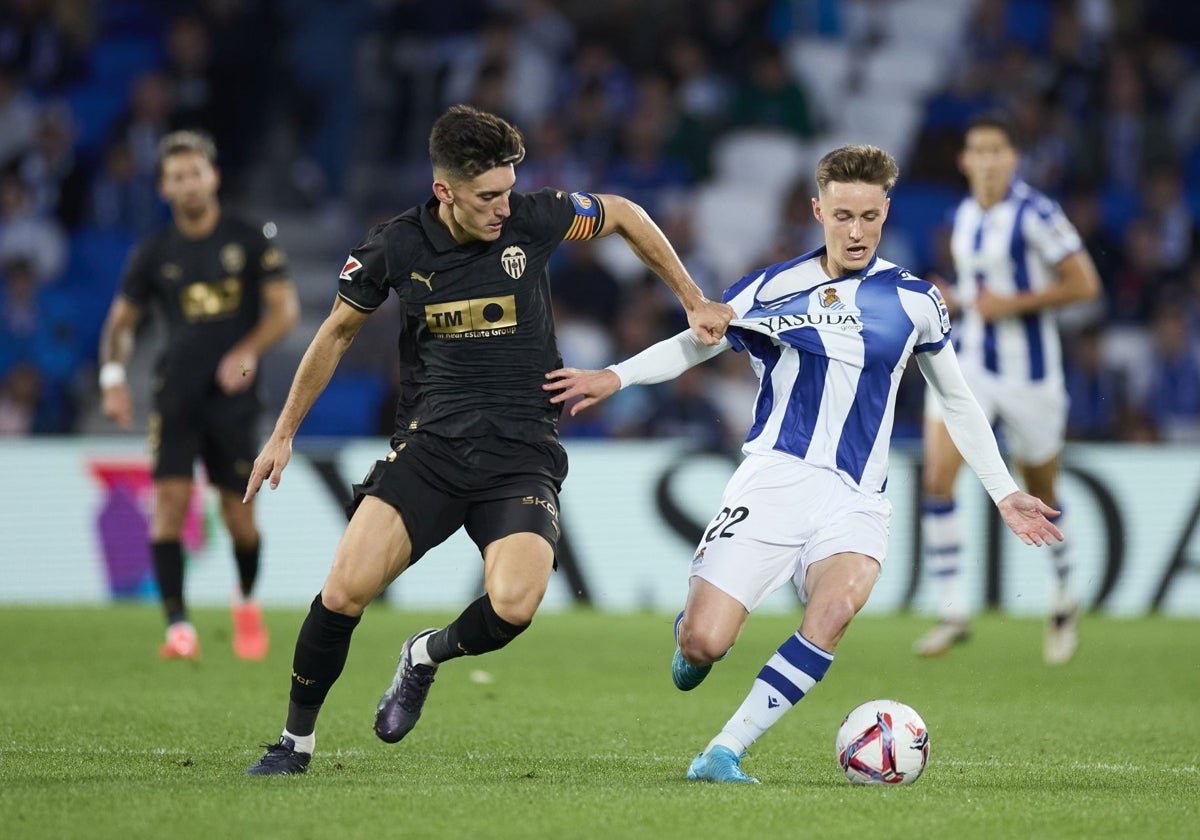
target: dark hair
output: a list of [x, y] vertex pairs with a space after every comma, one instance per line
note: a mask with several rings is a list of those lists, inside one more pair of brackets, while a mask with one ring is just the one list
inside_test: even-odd
[[434, 122], [429, 139], [429, 154], [435, 177], [440, 173], [453, 180], [468, 180], [496, 167], [518, 164], [524, 159], [525, 151], [522, 133], [502, 118], [461, 103], [452, 107]]
[[209, 135], [203, 132], [195, 130], [179, 130], [170, 133], [163, 137], [159, 144], [156, 165], [156, 177], [161, 178], [166, 160], [173, 155], [187, 153], [199, 153], [211, 164], [216, 166], [217, 152], [215, 144]]
[[977, 114], [969, 120], [963, 134], [964, 144], [966, 136], [974, 129], [991, 129], [1000, 131], [1010, 146], [1017, 149], [1018, 145], [1015, 129], [1011, 118], [1004, 112], [991, 110]]
[[892, 155], [877, 147], [870, 145], [847, 145], [831, 151], [821, 158], [816, 168], [816, 179], [819, 190], [823, 190], [831, 183], [864, 183], [878, 185], [886, 192], [892, 189], [899, 177], [899, 167]]

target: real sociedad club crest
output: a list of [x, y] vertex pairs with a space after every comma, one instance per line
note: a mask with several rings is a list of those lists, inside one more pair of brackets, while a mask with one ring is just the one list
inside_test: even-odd
[[823, 308], [835, 311], [845, 309], [846, 305], [839, 299], [836, 288], [828, 287], [822, 290], [820, 304]]
[[502, 266], [508, 275], [514, 279], [518, 279], [523, 275], [527, 262], [525, 253], [519, 246], [509, 246], [502, 253], [501, 258]]

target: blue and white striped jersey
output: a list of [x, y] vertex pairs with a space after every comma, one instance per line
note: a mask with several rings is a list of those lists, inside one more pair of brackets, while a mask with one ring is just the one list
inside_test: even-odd
[[1062, 381], [1062, 353], [1055, 315], [1049, 310], [986, 325], [978, 316], [973, 305], [980, 287], [1007, 298], [1023, 291], [1039, 291], [1054, 282], [1056, 263], [1083, 248], [1080, 237], [1057, 203], [1018, 179], [1013, 183], [1005, 199], [985, 211], [972, 196], [964, 199], [955, 210], [951, 246], [957, 273], [957, 290], [963, 313], [955, 344], [964, 367], [983, 368], [1002, 378], [1017, 381]]
[[737, 313], [725, 336], [736, 350], [747, 350], [760, 381], [752, 425], [742, 450], [746, 453], [785, 452], [818, 467], [836, 471], [851, 485], [867, 493], [881, 492], [885, 484], [896, 395], [906, 363], [912, 353], [938, 350], [948, 341], [950, 325], [945, 303], [935, 286], [876, 256], [864, 272], [830, 280], [820, 266], [823, 248], [747, 276], [726, 290], [723, 298]]

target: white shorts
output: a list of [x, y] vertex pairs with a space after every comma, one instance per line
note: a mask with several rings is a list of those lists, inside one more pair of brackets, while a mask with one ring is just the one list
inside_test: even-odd
[[[1065, 389], [1058, 381], [1016, 381], [1000, 378], [982, 368], [965, 361], [962, 365], [964, 377], [991, 424], [1000, 426], [1008, 453], [1019, 462], [1033, 466], [1048, 462], [1063, 450], [1069, 401]], [[944, 420], [944, 412], [940, 400], [932, 390], [926, 388], [925, 414], [926, 420]]]
[[874, 558], [882, 566], [886, 556], [892, 504], [880, 495], [869, 495], [850, 486], [835, 473], [782, 454], [750, 454], [737, 469], [724, 490], [720, 511], [707, 525], [691, 565], [690, 575], [702, 578], [742, 603], [750, 612], [790, 578], [802, 602], [808, 600], [804, 582], [809, 565], [841, 552], [857, 552]]

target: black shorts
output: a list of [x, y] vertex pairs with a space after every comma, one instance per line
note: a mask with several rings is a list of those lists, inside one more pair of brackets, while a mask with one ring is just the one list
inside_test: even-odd
[[154, 478], [192, 478], [197, 457], [202, 460], [210, 483], [239, 493], [244, 492], [258, 449], [257, 425], [260, 409], [258, 397], [253, 391], [230, 395], [219, 392], [199, 398], [169, 393], [166, 389], [156, 392], [150, 420], [150, 449]]
[[490, 542], [512, 534], [530, 532], [543, 536], [556, 551], [559, 537], [558, 494], [567, 471], [567, 454], [557, 442], [531, 443], [498, 439], [447, 440], [422, 434], [400, 441], [389, 455], [373, 465], [361, 484], [353, 485], [353, 499], [346, 509], [351, 517], [365, 495], [377, 497], [397, 508], [412, 540], [412, 563], [464, 526], [481, 553]]

